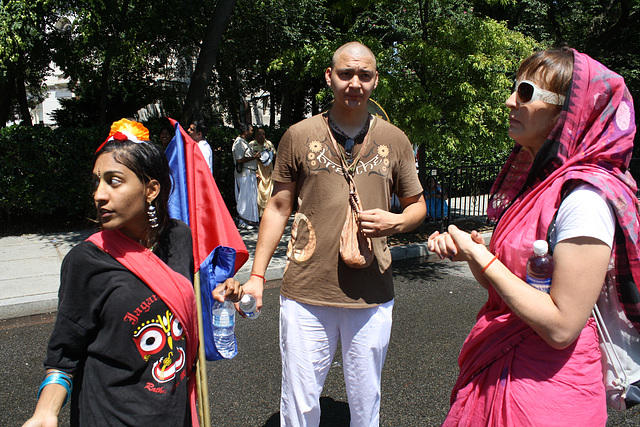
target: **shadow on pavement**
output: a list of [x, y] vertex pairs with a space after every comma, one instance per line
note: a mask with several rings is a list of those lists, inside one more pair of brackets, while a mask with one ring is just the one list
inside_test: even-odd
[[[326, 396], [320, 398], [321, 414], [320, 427], [349, 427], [350, 423], [350, 417], [349, 406], [347, 402], [337, 401], [330, 397]], [[271, 416], [263, 426], [264, 427], [280, 427], [280, 411]]]

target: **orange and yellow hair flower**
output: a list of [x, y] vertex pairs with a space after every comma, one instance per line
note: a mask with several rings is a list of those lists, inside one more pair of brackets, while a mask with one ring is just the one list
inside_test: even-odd
[[106, 143], [112, 140], [125, 141], [129, 140], [129, 141], [137, 143], [145, 143], [149, 141], [149, 130], [141, 123], [122, 118], [122, 119], [117, 121], [112, 124], [109, 135], [105, 141], [100, 145], [96, 151], [96, 153], [102, 149]]

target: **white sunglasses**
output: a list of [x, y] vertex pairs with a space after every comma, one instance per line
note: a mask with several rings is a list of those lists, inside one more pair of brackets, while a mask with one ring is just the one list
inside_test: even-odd
[[527, 80], [516, 81], [513, 90], [516, 94], [516, 98], [519, 104], [524, 105], [537, 100], [540, 100], [546, 103], [554, 105], [563, 105], [565, 100], [565, 96], [549, 91], [543, 89], [539, 87], [532, 82]]

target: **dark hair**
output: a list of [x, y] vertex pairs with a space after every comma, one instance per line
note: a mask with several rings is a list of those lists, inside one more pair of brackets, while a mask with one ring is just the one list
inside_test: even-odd
[[240, 134], [243, 134], [251, 129], [252, 126], [249, 124], [245, 123], [241, 123], [239, 128]]
[[[566, 95], [570, 90], [573, 72], [574, 59], [572, 50], [566, 46], [560, 48], [552, 49], [536, 52], [521, 63], [517, 73], [517, 78], [534, 79], [545, 89], [555, 93]], [[563, 106], [557, 106], [558, 114]]]
[[168, 210], [168, 202], [171, 189], [171, 181], [169, 164], [163, 151], [151, 142], [136, 143], [129, 140], [125, 141], [113, 140], [108, 142], [94, 155], [94, 164], [100, 155], [107, 153], [113, 153], [115, 161], [127, 167], [139, 178], [142, 183], [147, 184], [152, 180], [156, 180], [160, 185], [160, 191], [157, 197], [152, 203], [156, 209], [158, 227], [154, 229], [149, 226], [145, 243], [148, 248], [159, 242], [160, 250], [164, 249], [165, 238], [168, 233], [170, 222]]
[[199, 119], [193, 121], [192, 124], [194, 124], [196, 128], [196, 132], [198, 132], [202, 133], [202, 136], [205, 140], [209, 129], [208, 126], [204, 120]]

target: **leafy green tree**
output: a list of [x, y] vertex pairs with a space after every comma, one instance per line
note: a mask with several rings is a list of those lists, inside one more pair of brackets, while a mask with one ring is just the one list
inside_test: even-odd
[[434, 7], [435, 2], [424, 1], [418, 3], [419, 28], [418, 37], [397, 45], [383, 63], [389, 71], [383, 75], [381, 99], [393, 112], [399, 126], [407, 132], [413, 142], [425, 147], [432, 163], [443, 166], [463, 163], [492, 161], [511, 146], [507, 133], [507, 110], [504, 103], [509, 94], [513, 76], [519, 62], [537, 46], [535, 41], [509, 29], [502, 23], [475, 16], [472, 10], [454, 5], [450, 9]]
[[510, 1], [500, 3], [483, 1], [476, 1], [476, 12], [495, 19], [505, 21], [509, 28], [536, 39], [544, 46], [567, 44], [591, 56], [624, 77], [637, 106], [640, 101], [640, 39], [637, 35], [640, 21], [640, 0], [579, 0], [565, 1], [543, 0], [523, 0], [518, 2]]
[[24, 0], [20, 1], [6, 1], [0, 2], [0, 127], [4, 127], [8, 121], [19, 118], [23, 124], [31, 125], [32, 121], [29, 110], [44, 99], [46, 91], [42, 83], [49, 72], [50, 52], [47, 47], [49, 37], [53, 30], [53, 25], [57, 18], [53, 12], [52, 1], [48, 0]]
[[217, 54], [223, 31], [232, 12], [236, 4], [236, 0], [219, 0], [213, 13], [213, 17], [208, 24], [205, 31], [194, 72], [192, 76], [184, 107], [181, 116], [181, 122], [185, 124], [191, 122], [201, 108], [206, 97], [206, 93], [209, 89], [213, 71], [213, 67], [216, 62]]
[[161, 62], [176, 44], [172, 43], [174, 34], [168, 32], [163, 28], [165, 24], [171, 26], [171, 21], [159, 12], [166, 9], [148, 7], [148, 3], [134, 0], [106, 1], [81, 1], [71, 2], [69, 12], [74, 17], [73, 31], [69, 32], [65, 46], [60, 46], [54, 60], [71, 79], [70, 88], [76, 93], [76, 98], [63, 103], [68, 112], [57, 116], [59, 124], [71, 126], [107, 123], [122, 117], [133, 116], [137, 110], [161, 97], [164, 80], [165, 63]]
[[334, 33], [327, 21], [325, 2], [316, 0], [277, 0], [268, 2], [251, 0], [239, 0], [224, 39], [216, 66], [217, 83], [216, 96], [219, 104], [226, 109], [228, 120], [236, 126], [241, 122], [253, 120], [246, 113], [246, 105], [242, 105], [243, 101], [268, 93], [272, 120], [269, 126], [275, 126], [276, 108], [281, 114], [281, 125], [287, 126], [301, 119], [308, 113], [319, 110], [314, 96], [321, 87], [321, 73], [315, 73], [314, 62], [327, 43], [326, 39]]
[[234, 6], [236, 0], [196, 0], [188, 2], [169, 0], [150, 8], [149, 2], [137, 0], [122, 0], [106, 2], [99, 0], [69, 2], [68, 12], [73, 18], [73, 31], [69, 32], [65, 45], [60, 46], [54, 59], [71, 79], [70, 86], [77, 98], [63, 102], [64, 109], [56, 117], [61, 125], [102, 124], [127, 116], [133, 116], [140, 108], [159, 102], [162, 107], [158, 114], [167, 114], [188, 121], [201, 104], [209, 83], [212, 66], [225, 22]]

